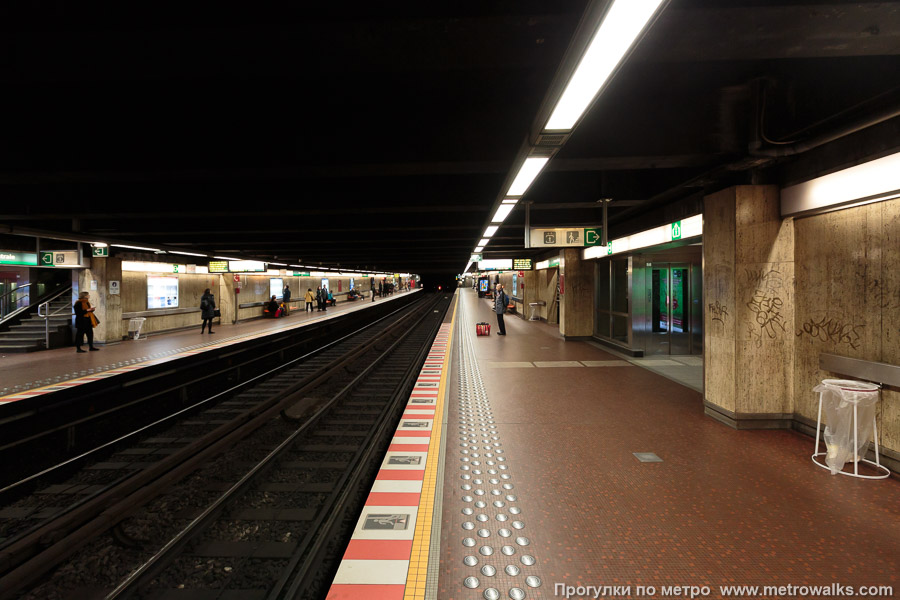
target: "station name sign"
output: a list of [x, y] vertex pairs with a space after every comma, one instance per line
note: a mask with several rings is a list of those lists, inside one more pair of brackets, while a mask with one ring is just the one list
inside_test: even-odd
[[0, 264], [6, 265], [38, 266], [38, 258], [36, 253], [19, 252], [9, 251], [0, 251]]
[[533, 264], [532, 259], [528, 258], [518, 258], [513, 260], [513, 270], [530, 270], [533, 268]]

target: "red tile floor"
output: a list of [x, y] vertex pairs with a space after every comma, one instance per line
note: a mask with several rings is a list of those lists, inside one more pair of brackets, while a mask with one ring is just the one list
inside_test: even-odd
[[[476, 337], [471, 340], [510, 469], [525, 528], [520, 532], [532, 540], [527, 550], [538, 562], [522, 573], [540, 575], [543, 585], [535, 590], [517, 583], [532, 598], [553, 598], [555, 583], [577, 586], [631, 585], [633, 598], [638, 585], [664, 586], [685, 585], [710, 586], [710, 597], [730, 597], [717, 586], [737, 584], [776, 585], [891, 585], [900, 597], [900, 484], [895, 476], [877, 482], [832, 475], [810, 462], [813, 439], [792, 431], [736, 431], [704, 416], [701, 394], [637, 366], [497, 368], [496, 362], [573, 361], [609, 361], [618, 359], [586, 343], [561, 341], [556, 326], [507, 317], [507, 336]], [[462, 560], [478, 548], [465, 548], [460, 541], [474, 533], [462, 530], [462, 522], [473, 519], [462, 514], [459, 436], [448, 436], [442, 529], [439, 599], [479, 598], [486, 586], [496, 587], [505, 599], [512, 581], [501, 576], [505, 564], [519, 562], [496, 553], [471, 569]], [[474, 330], [474, 321], [495, 322], [488, 303], [467, 290], [462, 292], [464, 331]], [[453, 375], [449, 421], [453, 433], [458, 422], [458, 377]], [[664, 462], [640, 463], [632, 452], [655, 452]], [[499, 575], [488, 579], [476, 571], [485, 563], [497, 567]], [[462, 586], [464, 578], [477, 575], [482, 585], [472, 591]]]

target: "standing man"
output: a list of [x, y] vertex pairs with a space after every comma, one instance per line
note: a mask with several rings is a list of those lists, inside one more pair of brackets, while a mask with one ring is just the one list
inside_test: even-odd
[[283, 291], [283, 295], [284, 313], [285, 316], [289, 315], [290, 309], [291, 291], [288, 284], [285, 284], [285, 287]]
[[316, 294], [317, 312], [323, 311], [322, 289], [321, 285], [317, 289]]
[[502, 284], [497, 283], [494, 301], [494, 311], [497, 315], [498, 325], [498, 335], [506, 335], [503, 314], [506, 312], [509, 299], [503, 290]]

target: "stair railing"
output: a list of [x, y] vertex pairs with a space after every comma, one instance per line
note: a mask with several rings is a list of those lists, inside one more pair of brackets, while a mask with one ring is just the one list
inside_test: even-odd
[[52, 312], [49, 312], [51, 302], [66, 293], [70, 292], [72, 288], [65, 288], [52, 296], [38, 306], [37, 316], [44, 319], [45, 338], [44, 341], [45, 349], [49, 349], [49, 321], [51, 317], [65, 314], [70, 315], [74, 314], [70, 306], [65, 306]]
[[[30, 298], [30, 286], [35, 284], [29, 283], [10, 290], [0, 295], [0, 322], [10, 316], [14, 316], [15, 313], [28, 309], [30, 302], [26, 301], [23, 307], [20, 305], [23, 299]], [[25, 293], [19, 296], [24, 291]]]

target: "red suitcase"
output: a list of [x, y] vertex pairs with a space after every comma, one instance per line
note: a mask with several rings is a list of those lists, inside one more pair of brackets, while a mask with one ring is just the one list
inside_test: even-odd
[[476, 332], [478, 336], [489, 336], [491, 327], [489, 323], [485, 322], [481, 322], [476, 324]]

